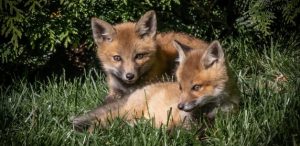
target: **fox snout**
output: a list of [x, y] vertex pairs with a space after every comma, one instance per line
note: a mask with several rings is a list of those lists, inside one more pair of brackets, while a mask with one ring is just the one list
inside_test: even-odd
[[184, 103], [179, 103], [178, 105], [178, 109], [183, 110], [184, 108]]
[[185, 102], [180, 102], [177, 107], [178, 107], [179, 110], [182, 110], [188, 112], [193, 110], [197, 105], [196, 101], [194, 100], [195, 101]]
[[127, 83], [134, 83], [137, 79], [137, 75], [134, 73], [128, 72], [130, 73], [124, 73], [123, 77], [123, 81], [125, 81]]
[[[195, 100], [193, 100], [187, 92], [182, 92], [180, 96], [180, 102], [177, 106], [178, 109], [181, 110], [186, 111], [190, 111], [196, 106], [195, 103], [196, 103]], [[181, 86], [180, 87], [181, 89]]]
[[201, 107], [209, 103], [218, 103], [220, 102], [218, 96], [200, 96], [193, 100], [190, 100], [186, 101], [188, 100], [182, 101], [177, 105], [178, 109], [188, 112], [193, 110], [193, 109], [197, 107]]
[[130, 80], [134, 79], [135, 75], [132, 73], [128, 73], [124, 76], [126, 76], [126, 79]]
[[122, 76], [122, 80], [126, 83], [128, 84], [132, 84], [136, 82], [135, 81], [139, 78], [138, 77], [137, 73], [131, 72], [124, 72]]
[[200, 97], [194, 98], [196, 97], [190, 97], [192, 96], [186, 93], [182, 93], [182, 95], [180, 97], [180, 102], [177, 106], [179, 110], [182, 110], [187, 112], [191, 111], [195, 108], [199, 106], [201, 106], [203, 98], [204, 97]]

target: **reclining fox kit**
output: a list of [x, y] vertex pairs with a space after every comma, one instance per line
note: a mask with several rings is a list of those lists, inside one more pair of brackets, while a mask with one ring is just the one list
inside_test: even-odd
[[177, 54], [176, 49], [171, 41], [176, 40], [193, 48], [198, 48], [204, 51], [207, 45], [204, 41], [196, 39], [184, 34], [171, 32], [161, 34], [156, 32], [157, 28], [157, 23], [155, 11], [150, 11], [145, 14], [136, 23], [128, 22], [115, 25], [114, 26], [104, 21], [97, 18], [93, 18], [91, 23], [92, 27], [94, 41], [97, 46], [97, 55], [107, 76], [109, 91], [108, 95], [106, 97], [106, 101], [110, 101], [113, 99], [123, 97], [129, 94], [135, 90], [150, 83], [154, 83], [161, 80], [164, 75], [172, 75], [175, 71], [176, 64], [175, 61]]
[[159, 128], [162, 124], [170, 128], [182, 125], [189, 127], [191, 121], [193, 121], [201, 116], [198, 109], [207, 108], [206, 114], [213, 118], [216, 109], [218, 108], [222, 111], [228, 112], [238, 108], [239, 100], [239, 91], [238, 91], [235, 83], [229, 73], [225, 60], [223, 49], [218, 41], [214, 41], [210, 44], [206, 44], [206, 48], [202, 49], [203, 44], [199, 42], [199, 47], [190, 48], [178, 41], [173, 41], [174, 48], [177, 49], [179, 56], [178, 60], [179, 64], [176, 74], [177, 82], [173, 82], [155, 83], [136, 90], [129, 95], [121, 99], [108, 103], [93, 110], [81, 116], [79, 116], [73, 119], [73, 125], [76, 130], [82, 130], [88, 127], [91, 132], [97, 124], [104, 126], [108, 124], [108, 120], [112, 120], [117, 117], [121, 117], [130, 122], [140, 118], [153, 119], [154, 125]]

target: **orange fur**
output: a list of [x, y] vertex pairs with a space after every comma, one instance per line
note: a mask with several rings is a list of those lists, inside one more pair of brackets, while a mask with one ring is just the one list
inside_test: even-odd
[[[87, 126], [92, 131], [94, 127], [92, 125], [106, 125], [108, 119], [114, 119], [117, 117], [122, 117], [128, 121], [133, 121], [140, 118], [153, 119], [155, 127], [158, 127], [165, 124], [169, 129], [181, 125], [188, 128], [190, 126], [190, 122], [202, 115], [197, 109], [199, 109], [209, 117], [213, 117], [215, 112], [215, 107], [221, 107], [221, 111], [230, 111], [237, 108], [239, 103], [239, 95], [238, 90], [233, 79], [228, 74], [228, 68], [225, 62], [223, 51], [220, 45], [217, 41], [213, 41], [210, 45], [206, 44], [206, 49], [195, 49], [191, 50], [177, 41], [173, 43], [179, 53], [180, 63], [176, 73], [179, 82], [173, 82], [157, 83], [149, 85], [135, 91], [128, 96], [121, 99], [96, 108], [87, 114], [76, 118], [73, 121], [74, 127], [78, 130], [83, 130]], [[202, 42], [200, 41], [194, 44], [195, 48], [202, 47]], [[185, 50], [187, 50], [185, 53], [181, 53]]]
[[[107, 99], [119, 98], [129, 94], [136, 89], [151, 83], [153, 83], [161, 80], [164, 75], [173, 75], [176, 67], [176, 63], [175, 60], [178, 55], [175, 47], [172, 42], [176, 40], [193, 48], [199, 48], [205, 50], [208, 44], [201, 40], [194, 38], [182, 33], [177, 33], [173, 32], [157, 34], [156, 29], [156, 16], [154, 11], [150, 11], [141, 17], [139, 21], [135, 23], [131, 22], [120, 23], [113, 26], [102, 20], [95, 18], [92, 19], [92, 25], [95, 42], [97, 45], [97, 55], [107, 76], [109, 92]], [[113, 56], [119, 56], [122, 61], [115, 61]], [[133, 79], [127, 79], [127, 74], [132, 74], [134, 75]], [[140, 59], [137, 59], [138, 54], [144, 56]]]

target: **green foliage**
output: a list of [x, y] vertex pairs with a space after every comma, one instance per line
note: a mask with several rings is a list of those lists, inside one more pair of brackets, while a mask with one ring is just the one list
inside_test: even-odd
[[254, 33], [261, 36], [258, 37], [264, 38], [263, 37], [272, 35], [276, 32], [281, 30], [284, 25], [283, 31], [289, 31], [288, 28], [292, 26], [296, 27], [296, 17], [300, 14], [300, 9], [299, 0], [286, 1], [280, 0], [250, 0], [246, 1], [237, 1], [236, 3], [240, 6], [239, 10], [240, 16], [236, 21], [236, 26], [238, 30], [242, 33]]
[[298, 0], [291, 0], [287, 2], [286, 3], [283, 7], [282, 10], [283, 8], [282, 14], [283, 12], [283, 17], [285, 22], [289, 24], [290, 23], [294, 25], [296, 25], [296, 17], [299, 17], [300, 12], [300, 8], [299, 5], [300, 1]]
[[271, 35], [280, 30], [283, 32], [289, 31], [296, 26], [296, 20], [300, 11], [299, 0], [293, 0], [289, 1], [279, 0], [272, 1], [268, 0], [249, 0], [225, 1], [219, 0], [213, 1], [205, 0], [200, 2], [196, 0], [183, 1], [181, 0], [174, 0], [152, 1], [146, 0], [140, 1], [130, 0], [114, 1], [100, 0], [71, 1], [65, 0], [56, 1], [36, 0], [5, 0], [0, 2], [0, 9], [1, 37], [0, 54], [2, 63], [13, 63], [39, 65], [45, 64], [53, 55], [58, 49], [69, 50], [73, 50], [84, 44], [85, 46], [83, 51], [92, 49], [93, 43], [91, 37], [90, 18], [95, 16], [114, 24], [125, 21], [134, 21], [147, 11], [151, 9], [157, 10], [158, 18], [159, 30], [168, 31], [173, 30], [182, 31], [198, 37], [210, 40], [217, 38], [223, 38], [236, 32], [239, 34], [250, 34], [250, 36], [254, 33], [257, 37], [262, 38]]
[[[102, 18], [111, 23], [134, 20], [145, 12], [149, 7], [158, 6], [158, 2], [143, 1], [145, 2], [129, 1], [110, 1], [102, 0], [98, 1], [94, 0], [78, 1], [73, 1], [59, 0], [61, 1], [29, 0], [24, 1], [20, 0], [5, 0], [0, 4], [1, 18], [1, 30], [1, 36], [4, 40], [0, 52], [2, 62], [12, 62], [32, 64], [44, 64], [55, 51], [61, 46], [65, 49], [70, 48], [75, 48], [83, 44], [88, 43], [87, 48], [91, 48], [92, 44], [90, 25], [90, 18], [94, 16]], [[170, 9], [170, 5], [175, 2], [178, 3], [178, 0], [165, 0], [160, 3], [159, 7], [166, 9]]]
[[270, 10], [270, 6], [272, 6], [272, 1], [263, 1], [260, 0], [256, 1], [251, 1], [249, 5], [249, 8], [239, 20], [238, 18], [238, 24], [241, 28], [244, 27], [246, 27], [243, 29], [249, 29], [253, 31], [255, 31], [263, 33], [265, 35], [269, 35], [271, 34], [270, 25], [274, 22], [275, 16]]

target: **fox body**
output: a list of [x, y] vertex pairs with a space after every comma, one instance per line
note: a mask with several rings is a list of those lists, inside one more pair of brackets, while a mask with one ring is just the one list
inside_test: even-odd
[[114, 25], [114, 26], [102, 20], [96, 18], [92, 18], [92, 24], [93, 36], [95, 43], [97, 46], [97, 55], [107, 76], [107, 78], [109, 89], [109, 93], [106, 99], [108, 100], [125, 96], [134, 91], [134, 90], [147, 84], [156, 82], [162, 79], [163, 75], [170, 75], [174, 74], [176, 65], [175, 60], [178, 54], [173, 44], [173, 40], [178, 40], [183, 44], [187, 44], [192, 48], [196, 46], [204, 51], [207, 46], [207, 44], [203, 41], [196, 39], [184, 34], [171, 32], [169, 33], [157, 34], [156, 30], [157, 26], [155, 11], [149, 11], [139, 19], [137, 23], [128, 22]]
[[233, 109], [237, 109], [239, 102], [239, 92], [232, 78], [228, 74], [228, 69], [226, 65], [223, 50], [218, 41], [212, 42], [204, 51], [201, 49], [192, 49], [174, 40], [174, 45], [177, 49], [179, 54], [179, 66], [176, 75], [179, 82], [173, 82], [157, 83], [149, 85], [135, 91], [130, 95], [118, 100], [99, 107], [84, 115], [78, 117], [73, 120], [74, 127], [78, 130], [82, 130], [85, 126], [89, 126], [91, 131], [93, 129], [93, 125], [101, 124], [106, 125], [108, 119], [113, 119], [117, 117], [123, 117], [125, 120], [132, 121], [139, 118], [154, 118], [155, 126], [159, 127], [162, 124], [166, 125], [170, 128], [180, 125], [188, 126], [190, 121], [192, 121], [201, 115], [197, 109], [201, 110], [210, 117], [214, 117], [216, 107], [220, 107], [224, 111], [232, 111]]

